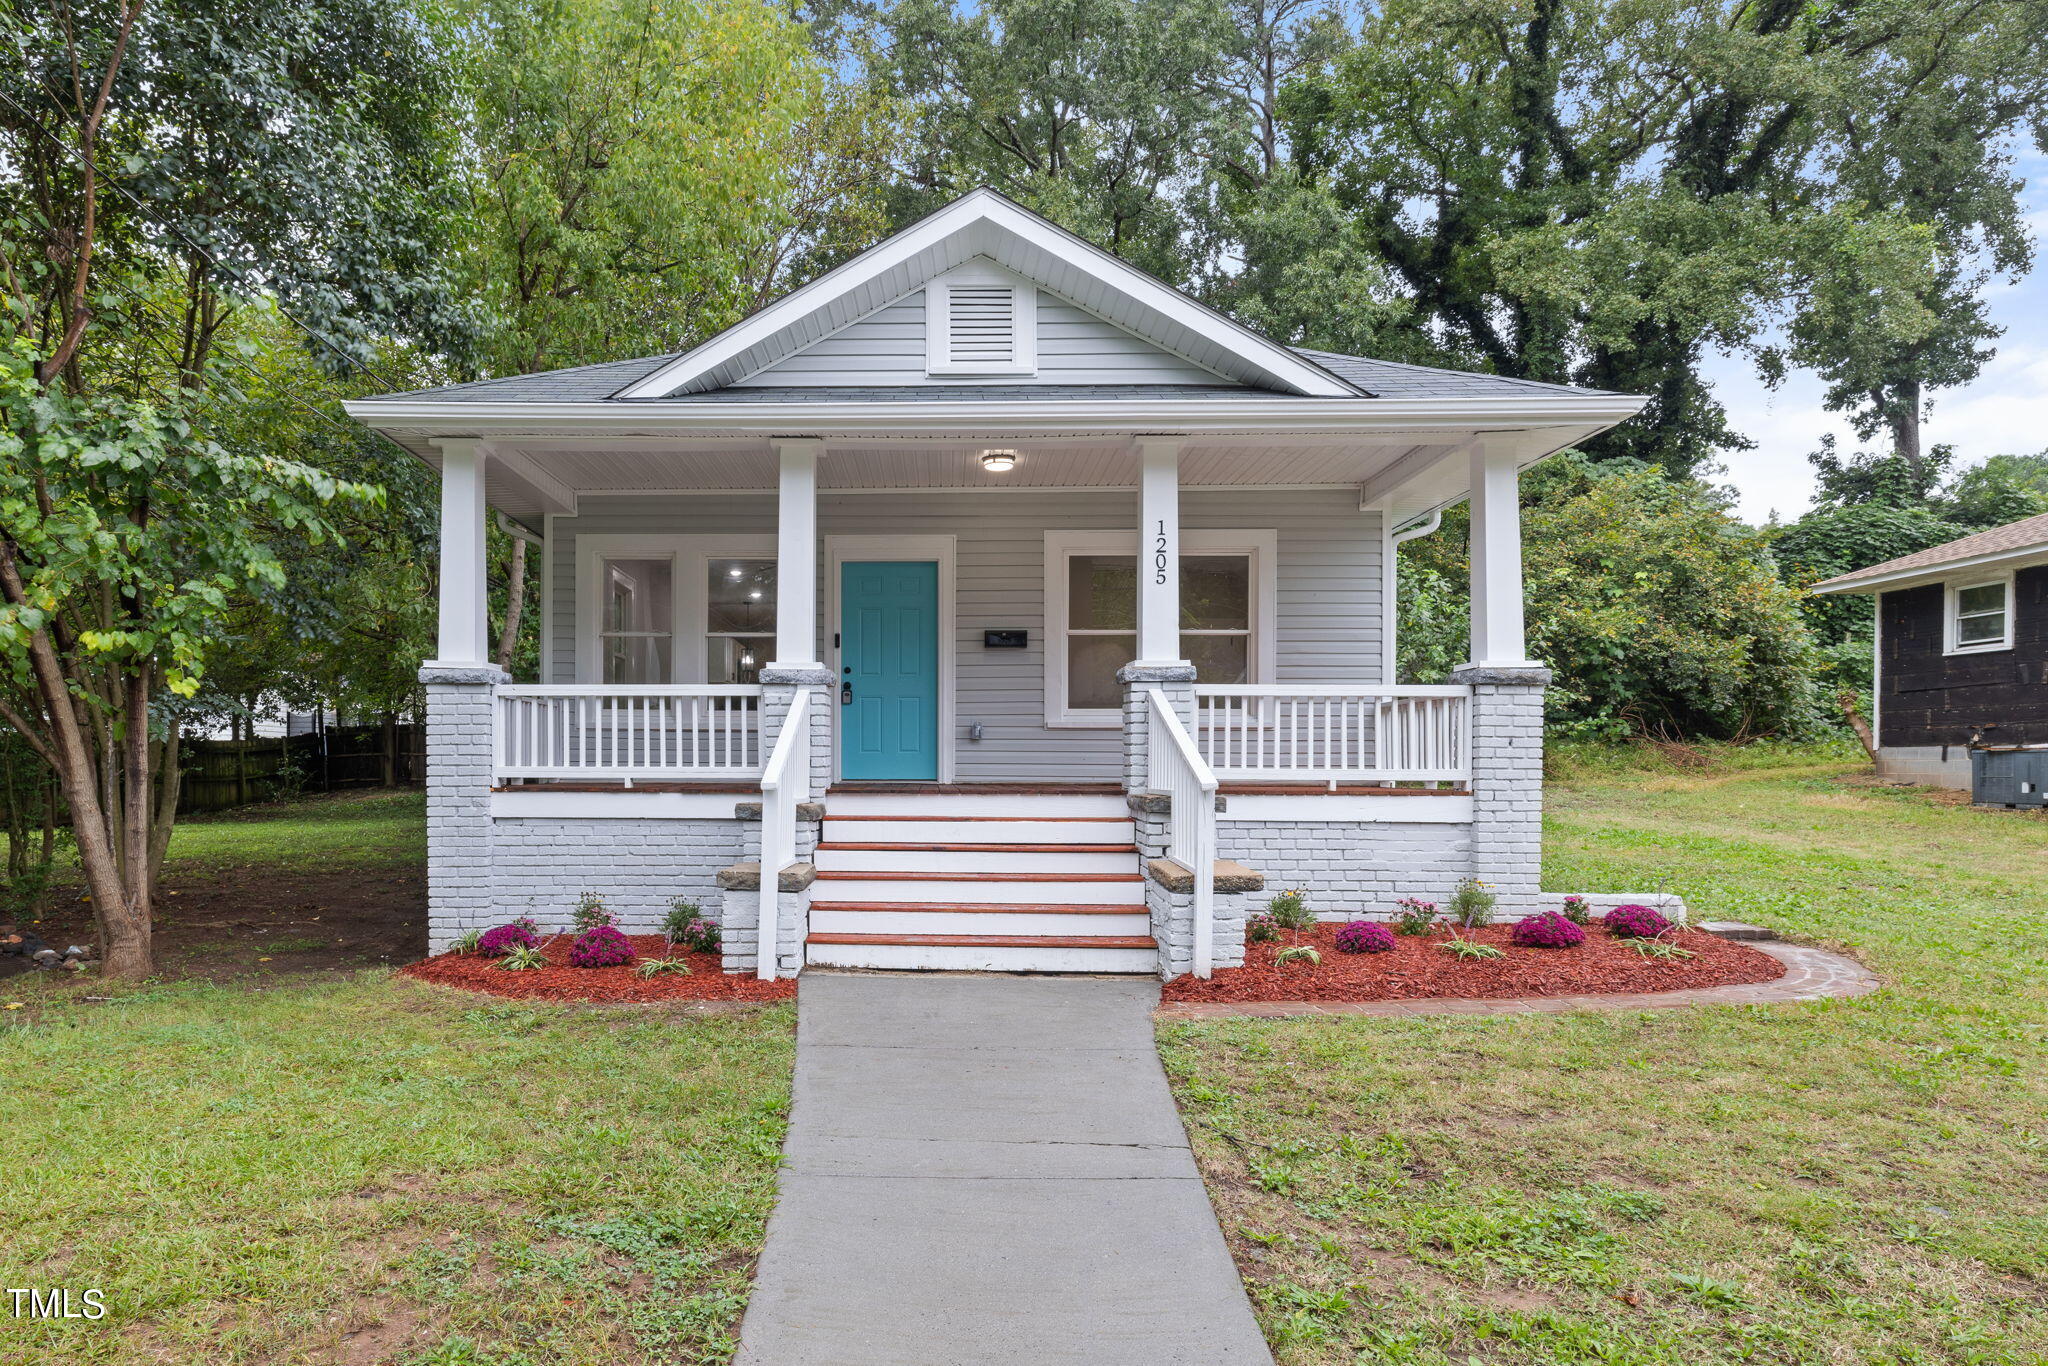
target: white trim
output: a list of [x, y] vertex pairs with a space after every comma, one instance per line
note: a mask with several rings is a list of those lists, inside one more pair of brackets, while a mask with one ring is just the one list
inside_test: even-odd
[[[957, 537], [951, 534], [907, 535], [829, 535], [825, 537], [825, 632], [831, 643], [827, 655], [834, 677], [843, 678], [842, 650], [839, 644], [843, 565], [847, 562], [875, 561], [934, 562], [937, 566], [937, 652], [938, 667], [937, 742], [937, 783], [956, 781], [956, 673], [958, 646], [956, 635], [956, 583]], [[837, 688], [831, 699], [834, 715], [832, 772], [837, 779], [840, 768]]]
[[543, 515], [541, 562], [541, 640], [535, 680], [543, 685], [555, 682], [556, 650], [553, 631], [555, 578], [554, 563], [556, 543], [554, 525], [557, 514], [549, 513]]
[[[617, 394], [624, 399], [660, 398], [676, 393], [759, 345], [780, 343], [790, 355], [809, 342], [800, 325], [922, 254], [958, 239], [964, 257], [999, 255], [1007, 237], [1018, 239], [1051, 255], [1172, 325], [1215, 340], [1252, 370], [1281, 387], [1306, 395], [1347, 396], [1357, 391], [1321, 368], [983, 186], [966, 194], [674, 360]], [[1143, 337], [1145, 333], [1123, 321], [1119, 325]], [[836, 331], [841, 324], [835, 321], [822, 331]]]
[[492, 793], [490, 811], [493, 820], [522, 819], [648, 819], [737, 820], [736, 804], [749, 799], [746, 792], [716, 793], [662, 793], [621, 790], [602, 792], [553, 792], [542, 790]]
[[516, 450], [493, 450], [492, 455], [494, 460], [515, 477], [528, 484], [541, 499], [544, 512], [574, 514], [577, 507], [577, 491], [561, 482], [553, 475]]
[[1883, 682], [1883, 594], [1877, 594], [1873, 603], [1873, 678], [1870, 721], [1872, 745], [1879, 752], [1871, 758], [1874, 765], [1883, 752], [1881, 721]]
[[[933, 278], [924, 285], [926, 322], [927, 374], [942, 377], [973, 376], [1035, 376], [1037, 372], [1037, 286], [1022, 277], [979, 259]], [[955, 287], [1008, 289], [1011, 297], [1011, 354], [1003, 363], [960, 362], [952, 357], [951, 318], [951, 294]]]
[[1410, 795], [1371, 797], [1336, 794], [1230, 794], [1218, 816], [1219, 823], [1254, 822], [1339, 822], [1431, 824], [1469, 824], [1474, 818], [1474, 798], [1464, 794], [1436, 796]]
[[576, 539], [574, 675], [577, 685], [599, 684], [602, 663], [598, 640], [603, 608], [599, 568], [605, 558], [668, 559], [672, 564], [673, 665], [676, 684], [702, 683], [705, 665], [700, 641], [708, 626], [708, 563], [715, 558], [777, 559], [777, 537], [772, 533], [713, 535], [625, 534], [583, 534]]
[[454, 438], [437, 441], [442, 457], [439, 506], [439, 575], [436, 661], [483, 664], [492, 660], [488, 617], [487, 534], [488, 512], [485, 489], [491, 450], [486, 442], [469, 438]]
[[[2009, 650], [2014, 647], [2016, 606], [2015, 571], [2007, 569], [2003, 573], [1948, 581], [1943, 583], [1943, 653], [1947, 656], [1983, 654]], [[1998, 640], [1959, 644], [1958, 596], [1967, 589], [2000, 586], [2003, 591], [2003, 634]]]
[[[1065, 706], [1068, 619], [1065, 562], [1072, 554], [1139, 555], [1139, 533], [1132, 530], [1047, 530], [1044, 534], [1044, 725], [1049, 729], [1115, 729], [1122, 725], [1121, 709], [1070, 709]], [[1275, 677], [1278, 621], [1277, 600], [1277, 530], [1268, 528], [1190, 530], [1181, 532], [1180, 555], [1246, 555], [1251, 565], [1248, 667], [1251, 684], [1270, 683]]]

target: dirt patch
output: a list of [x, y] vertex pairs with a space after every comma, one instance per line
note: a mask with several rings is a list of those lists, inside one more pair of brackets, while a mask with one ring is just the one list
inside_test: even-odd
[[[1521, 948], [1510, 944], [1511, 925], [1497, 925], [1457, 933], [1502, 950], [1500, 959], [1462, 959], [1440, 946], [1451, 937], [1447, 930], [1424, 936], [1396, 936], [1394, 950], [1368, 954], [1342, 954], [1335, 949], [1336, 924], [1323, 924], [1286, 942], [1249, 944], [1244, 967], [1219, 969], [1207, 982], [1187, 975], [1166, 984], [1161, 997], [1169, 1002], [1356, 1001], [1454, 998], [1475, 1000], [1656, 992], [1776, 980], [1785, 973], [1785, 964], [1753, 948], [1695, 931], [1675, 931], [1666, 938], [1695, 956], [1689, 959], [1664, 960], [1643, 956], [1628, 941], [1612, 937], [1596, 924], [1588, 927], [1585, 943], [1569, 948]], [[1320, 964], [1275, 964], [1277, 953], [1294, 942], [1311, 945], [1321, 954]]]
[[540, 946], [551, 964], [544, 968], [514, 971], [498, 967], [498, 960], [460, 953], [447, 953], [403, 968], [405, 974], [426, 981], [515, 999], [596, 1002], [757, 1001], [794, 998], [798, 983], [786, 978], [764, 981], [747, 974], [727, 974], [718, 955], [666, 950], [661, 936], [627, 936], [638, 958], [681, 957], [688, 961], [690, 972], [639, 976], [636, 963], [606, 968], [569, 967], [570, 936], [556, 934]]
[[[419, 958], [426, 950], [426, 888], [423, 870], [403, 865], [308, 873], [267, 867], [234, 867], [166, 873], [156, 913], [155, 940], [159, 977], [228, 983], [274, 975], [349, 974], [368, 967], [393, 966]], [[27, 927], [53, 946], [94, 942], [90, 908], [80, 887], [57, 893], [54, 910]]]

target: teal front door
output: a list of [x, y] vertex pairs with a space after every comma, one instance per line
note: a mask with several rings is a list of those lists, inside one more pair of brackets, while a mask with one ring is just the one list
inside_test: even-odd
[[841, 571], [841, 777], [850, 780], [935, 780], [938, 776], [938, 603], [936, 562], [844, 562]]

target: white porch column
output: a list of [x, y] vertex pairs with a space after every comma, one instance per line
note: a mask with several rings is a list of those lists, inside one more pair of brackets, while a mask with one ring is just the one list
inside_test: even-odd
[[487, 623], [485, 470], [489, 451], [481, 440], [465, 438], [437, 441], [442, 457], [437, 664], [483, 664], [491, 659]]
[[1179, 440], [1147, 438], [1140, 441], [1141, 464], [1139, 510], [1137, 637], [1137, 663], [1151, 665], [1186, 664], [1180, 645], [1180, 529], [1178, 475]]
[[1510, 443], [1481, 440], [1470, 454], [1470, 668], [1538, 668], [1527, 656], [1524, 617], [1521, 531], [1518, 498], [1518, 450]]
[[774, 666], [783, 669], [819, 670], [816, 622], [818, 548], [816, 533], [816, 470], [823, 443], [815, 438], [777, 439], [775, 446], [779, 457], [777, 619]]

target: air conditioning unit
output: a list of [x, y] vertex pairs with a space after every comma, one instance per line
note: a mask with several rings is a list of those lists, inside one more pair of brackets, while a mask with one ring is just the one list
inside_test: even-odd
[[1975, 748], [1971, 751], [1973, 803], [2012, 808], [2036, 808], [2048, 806], [2048, 747], [2009, 746]]

